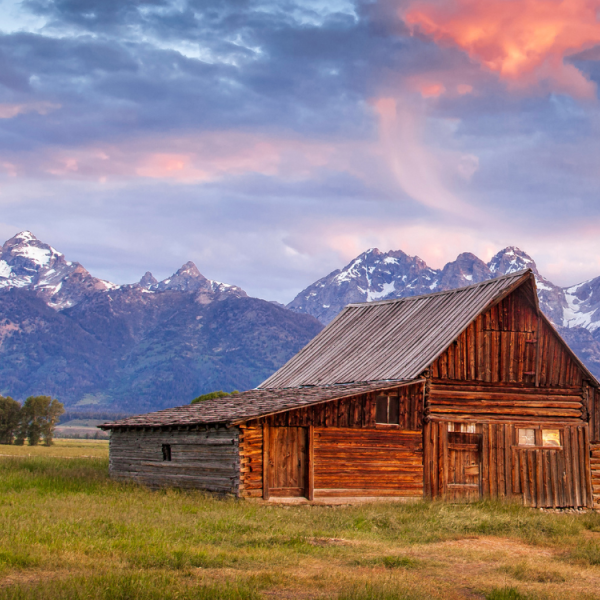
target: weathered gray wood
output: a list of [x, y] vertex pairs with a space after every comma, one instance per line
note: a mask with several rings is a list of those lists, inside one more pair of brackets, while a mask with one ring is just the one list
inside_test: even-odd
[[[153, 487], [171, 486], [176, 487], [201, 489], [213, 492], [228, 493], [238, 495], [240, 481], [239, 428], [210, 428], [205, 430], [193, 431], [176, 431], [112, 430], [110, 437], [110, 458], [109, 469], [112, 478], [119, 480], [131, 480]], [[166, 444], [171, 446], [171, 461], [164, 460], [162, 448]]]

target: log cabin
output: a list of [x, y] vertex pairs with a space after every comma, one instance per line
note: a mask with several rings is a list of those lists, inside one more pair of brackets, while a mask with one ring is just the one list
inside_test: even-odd
[[568, 346], [539, 308], [533, 272], [526, 270], [455, 290], [393, 300], [348, 305], [321, 333], [258, 388], [232, 396], [123, 419], [100, 426], [110, 432], [110, 471], [112, 478], [137, 481], [152, 487], [165, 486], [185, 487], [266, 500], [301, 499], [312, 501], [369, 498], [406, 499], [431, 498], [463, 503], [483, 498], [504, 498], [534, 507], [600, 508], [600, 384]]

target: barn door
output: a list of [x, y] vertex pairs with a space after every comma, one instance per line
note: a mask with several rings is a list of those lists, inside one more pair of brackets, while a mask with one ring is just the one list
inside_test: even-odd
[[283, 497], [298, 497], [307, 495], [307, 471], [308, 429], [301, 427], [269, 427], [268, 476], [269, 495]]
[[464, 502], [478, 500], [481, 496], [481, 433], [448, 432], [448, 476], [447, 499], [451, 501]]

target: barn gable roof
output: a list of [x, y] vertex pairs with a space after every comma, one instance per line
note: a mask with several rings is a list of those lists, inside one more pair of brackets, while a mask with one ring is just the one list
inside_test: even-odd
[[[322, 385], [355, 381], [392, 380], [410, 380], [419, 376], [457, 337], [480, 313], [529, 280], [535, 290], [535, 281], [531, 270], [525, 270], [458, 289], [407, 298], [349, 305], [303, 349], [275, 373], [261, 384], [259, 388], [284, 388], [305, 385]], [[537, 304], [537, 297], [534, 291], [531, 300]]]

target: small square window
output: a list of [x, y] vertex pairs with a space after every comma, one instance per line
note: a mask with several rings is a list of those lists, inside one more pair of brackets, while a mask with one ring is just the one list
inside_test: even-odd
[[535, 446], [535, 429], [531, 428], [527, 428], [525, 429], [518, 429], [518, 444], [521, 446]]
[[170, 461], [172, 460], [171, 455], [171, 445], [167, 444], [162, 444], [162, 451], [163, 461]]
[[542, 430], [542, 445], [545, 447], [560, 447], [561, 445], [560, 434], [560, 430]]

